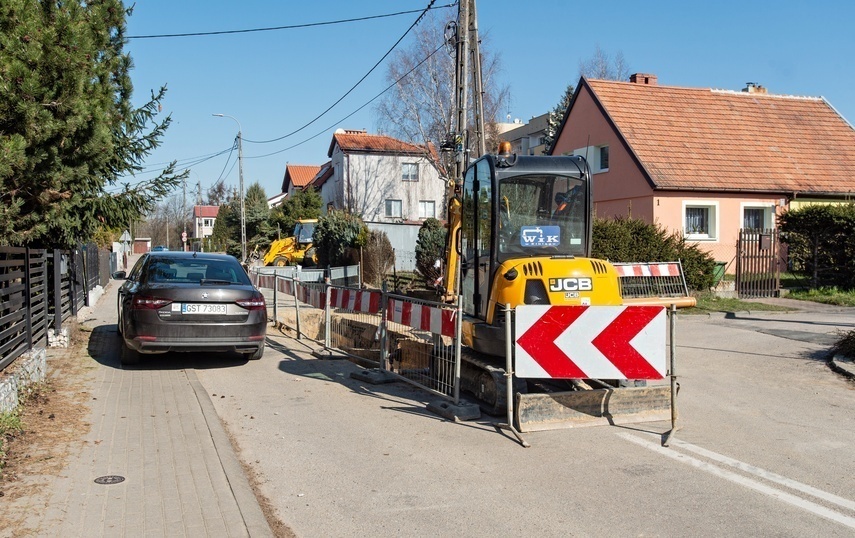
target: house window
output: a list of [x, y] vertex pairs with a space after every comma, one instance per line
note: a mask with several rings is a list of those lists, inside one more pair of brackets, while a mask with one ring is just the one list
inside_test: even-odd
[[205, 218], [204, 220], [203, 218], [203, 226], [206, 227], [211, 227], [215, 224], [214, 223], [213, 219], [209, 218]]
[[402, 181], [419, 181], [419, 168], [418, 163], [402, 163]]
[[759, 230], [769, 229], [774, 227], [773, 219], [774, 213], [774, 206], [770, 205], [766, 206], [748, 205], [742, 205], [742, 212], [743, 216], [742, 221], [742, 226], [744, 229]]
[[696, 240], [715, 240], [718, 236], [718, 226], [717, 222], [718, 206], [718, 202], [702, 202], [686, 201], [683, 205], [684, 234], [687, 239]]
[[419, 218], [422, 219], [431, 218], [435, 217], [435, 201], [419, 201]]
[[599, 154], [599, 171], [607, 171], [609, 168], [609, 146], [602, 146], [598, 148]]
[[392, 218], [402, 218], [402, 200], [388, 199], [385, 202], [385, 216]]

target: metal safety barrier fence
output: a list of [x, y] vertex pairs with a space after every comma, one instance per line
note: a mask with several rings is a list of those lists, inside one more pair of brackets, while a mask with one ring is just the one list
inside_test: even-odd
[[689, 293], [680, 260], [675, 262], [619, 263], [612, 264], [618, 272], [621, 290], [621, 296], [626, 299], [661, 297], [687, 297]]
[[272, 272], [263, 270], [252, 272], [253, 283], [259, 288], [271, 290], [273, 296], [268, 305], [273, 321], [296, 331], [298, 339], [307, 338], [323, 346], [327, 351], [346, 356], [364, 366], [369, 366], [457, 403], [459, 399], [460, 346], [456, 340], [458, 306], [416, 299], [388, 293], [384, 290], [372, 290], [336, 285], [327, 282], [304, 282], [301, 273]]

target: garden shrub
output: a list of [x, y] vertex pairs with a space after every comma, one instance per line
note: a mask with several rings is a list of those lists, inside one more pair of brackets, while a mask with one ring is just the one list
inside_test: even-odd
[[801, 208], [788, 211], [779, 217], [779, 225], [781, 232], [781, 240], [787, 244], [791, 270], [810, 279], [812, 288], [827, 286], [834, 286], [848, 290], [855, 289], [855, 209], [855, 203], [839, 205], [808, 205]]
[[619, 217], [613, 220], [596, 219], [593, 226], [592, 239], [592, 256], [614, 262], [658, 262], [681, 261], [687, 285], [691, 290], [702, 291], [707, 290], [713, 285], [715, 262], [710, 254], [699, 249], [697, 245], [688, 243], [678, 232], [669, 233], [657, 224], [650, 224], [638, 219]]
[[[442, 276], [443, 270], [445, 253], [446, 229], [440, 221], [434, 218], [427, 218], [419, 229], [415, 250], [417, 271], [424, 277], [426, 284], [431, 285]], [[437, 260], [443, 262], [437, 265]]]
[[354, 261], [354, 250], [366, 245], [368, 237], [368, 228], [360, 217], [340, 210], [332, 210], [327, 215], [320, 218], [313, 235], [318, 262], [321, 267], [346, 265]]
[[364, 282], [376, 286], [380, 285], [385, 275], [392, 271], [395, 264], [395, 252], [385, 232], [377, 230], [371, 230], [368, 235], [367, 242], [363, 248], [362, 267], [362, 273]]

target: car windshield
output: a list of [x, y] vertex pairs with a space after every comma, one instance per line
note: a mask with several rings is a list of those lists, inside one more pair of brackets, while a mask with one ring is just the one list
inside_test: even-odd
[[587, 232], [585, 228], [587, 210], [585, 183], [572, 177], [548, 175], [525, 175], [506, 178], [500, 181], [498, 197], [499, 203], [498, 228], [499, 234], [499, 256], [504, 259], [532, 255], [563, 255], [584, 256], [586, 252]]
[[251, 284], [245, 272], [237, 262], [231, 263], [227, 260], [211, 260], [190, 258], [186, 259], [178, 259], [166, 257], [152, 257], [146, 271], [146, 281], [153, 283], [200, 283], [204, 281], [233, 284]]

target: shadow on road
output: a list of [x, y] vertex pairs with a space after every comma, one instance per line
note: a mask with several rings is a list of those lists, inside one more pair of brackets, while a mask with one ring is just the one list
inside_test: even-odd
[[122, 365], [119, 358], [120, 354], [121, 339], [118, 334], [116, 324], [105, 324], [93, 328], [89, 339], [88, 350], [89, 356], [102, 365], [112, 368], [130, 370], [167, 370], [225, 368], [245, 365], [249, 361], [242, 353], [213, 353], [209, 352], [187, 353], [169, 352], [171, 353], [142, 355], [140, 363], [132, 366]]

